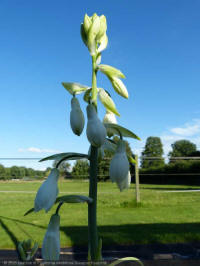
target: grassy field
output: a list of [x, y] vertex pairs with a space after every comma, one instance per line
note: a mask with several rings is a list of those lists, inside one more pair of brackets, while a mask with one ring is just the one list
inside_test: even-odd
[[[121, 244], [128, 245], [132, 244], [163, 243], [172, 243], [200, 241], [200, 192], [182, 193], [164, 193], [164, 190], [185, 189], [198, 187], [178, 186], [141, 185], [141, 204], [136, 207], [135, 200], [135, 192], [133, 184], [128, 191], [119, 192], [115, 184], [107, 183], [99, 183], [98, 206], [98, 220], [100, 236], [102, 237], [104, 245]], [[25, 217], [23, 215], [28, 209], [32, 208], [36, 192], [41, 183], [39, 182], [0, 182], [0, 249], [15, 248], [15, 243], [24, 239], [31, 238], [37, 241], [41, 244], [50, 217], [55, 210], [55, 206], [51, 211], [46, 214], [42, 211], [38, 213], [33, 213]], [[61, 219], [61, 247], [67, 247], [77, 245], [87, 245], [87, 204], [64, 204], [60, 211]], [[72, 181], [70, 182], [62, 181], [59, 183], [60, 193], [67, 192], [67, 194], [82, 194], [87, 195], [88, 187], [88, 182]], [[10, 191], [9, 193], [4, 191]]]

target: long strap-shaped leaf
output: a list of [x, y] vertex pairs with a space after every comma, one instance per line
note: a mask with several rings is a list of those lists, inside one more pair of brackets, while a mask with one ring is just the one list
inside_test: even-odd
[[93, 199], [89, 197], [82, 195], [64, 195], [66, 196], [61, 196], [57, 198], [55, 203], [61, 202], [68, 203], [92, 203]]
[[[89, 197], [82, 195], [64, 195], [66, 196], [61, 196], [56, 199], [55, 204], [59, 202], [68, 203], [92, 203], [93, 199]], [[24, 215], [25, 216], [26, 216], [31, 213], [34, 212], [34, 208], [32, 208], [28, 210]]]
[[138, 258], [132, 257], [127, 257], [119, 259], [108, 265], [109, 266], [114, 266], [120, 264], [121, 262], [128, 261], [136, 261], [140, 264], [138, 265], [144, 266], [144, 265]]
[[88, 155], [86, 154], [77, 153], [71, 152], [67, 152], [69, 153], [61, 153], [52, 155], [44, 158], [39, 161], [40, 162], [42, 162], [48, 160], [54, 160], [58, 161], [63, 160], [74, 160], [81, 159], [85, 158], [88, 159]]
[[107, 129], [112, 129], [112, 131], [114, 131], [116, 135], [120, 135], [119, 132], [120, 132], [122, 136], [127, 137], [133, 138], [136, 139], [141, 140], [138, 136], [131, 131], [130, 130], [118, 125], [119, 124], [109, 123], [104, 123], [104, 125], [106, 128]]

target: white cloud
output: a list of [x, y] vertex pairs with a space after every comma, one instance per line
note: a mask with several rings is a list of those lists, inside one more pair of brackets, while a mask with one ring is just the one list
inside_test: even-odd
[[171, 152], [171, 144], [178, 140], [185, 139], [190, 141], [197, 145], [197, 149], [200, 149], [200, 119], [193, 119], [192, 122], [188, 123], [185, 123], [183, 126], [179, 127], [170, 128], [167, 132], [163, 133], [164, 134], [160, 136], [163, 144], [163, 147], [165, 156], [167, 156], [169, 152], [170, 150]]
[[187, 123], [182, 127], [178, 127], [172, 128], [169, 130], [173, 133], [178, 134], [176, 135], [187, 136], [185, 137], [189, 136], [192, 136], [197, 134], [200, 133], [200, 120], [196, 120], [198, 119], [194, 120], [193, 119], [192, 123]]
[[19, 147], [18, 152], [27, 152], [42, 153], [57, 153], [61, 152], [58, 150], [48, 149], [43, 149], [34, 147], [31, 147], [27, 148], [20, 148]]

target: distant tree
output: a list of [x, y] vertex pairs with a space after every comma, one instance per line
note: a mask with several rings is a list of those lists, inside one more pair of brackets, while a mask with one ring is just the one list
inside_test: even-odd
[[6, 179], [6, 172], [5, 168], [1, 163], [0, 165], [0, 179]]
[[190, 152], [189, 158], [190, 156], [193, 157], [200, 157], [200, 151], [196, 150], [198, 151], [195, 151], [191, 153]]
[[89, 164], [87, 160], [77, 160], [74, 165], [72, 169], [72, 170], [71, 174], [73, 178], [78, 179], [88, 179], [89, 175]]
[[[58, 168], [62, 177], [67, 178], [71, 178], [71, 172], [70, 174], [71, 167], [70, 163], [66, 161], [63, 161], [59, 166], [59, 168]], [[59, 161], [54, 160], [56, 161], [54, 161], [52, 166], [55, 167], [56, 167], [56, 166], [58, 162]]]
[[193, 153], [197, 152], [197, 149], [196, 145], [188, 140], [179, 140], [175, 142], [171, 145], [172, 147], [172, 151], [168, 153], [170, 161], [171, 162], [175, 161], [171, 159], [173, 157], [190, 157]]
[[[163, 156], [163, 146], [160, 138], [159, 137], [155, 137], [151, 136], [147, 138], [144, 150], [142, 153], [142, 157], [141, 166], [142, 168], [161, 167], [165, 165], [164, 160], [162, 156]], [[153, 159], [148, 159], [148, 157], [159, 157], [159, 159]]]
[[22, 178], [21, 174], [20, 167], [16, 166], [12, 166], [10, 169], [11, 178], [14, 179], [18, 179]]

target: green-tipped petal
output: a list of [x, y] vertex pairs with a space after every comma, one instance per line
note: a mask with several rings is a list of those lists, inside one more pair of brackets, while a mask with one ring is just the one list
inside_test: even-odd
[[129, 97], [128, 92], [125, 85], [124, 84], [120, 79], [116, 77], [111, 77], [113, 78], [109, 78], [111, 82], [113, 87], [118, 94], [125, 98], [128, 98]]
[[97, 50], [98, 53], [100, 53], [104, 50], [105, 50], [108, 44], [108, 38], [106, 34], [104, 34], [99, 41], [99, 45], [100, 44]]
[[112, 99], [104, 89], [100, 88], [99, 91], [99, 98], [100, 100], [107, 110], [108, 110], [119, 116], [120, 116], [120, 115], [117, 110], [114, 102]]
[[125, 78], [125, 75], [119, 70], [118, 69], [108, 65], [102, 64], [98, 66], [98, 68], [99, 70], [110, 78], [115, 77], [121, 78]]
[[89, 87], [78, 83], [64, 82], [62, 82], [63, 87], [71, 94], [73, 95], [83, 93], [85, 91], [89, 89]]

